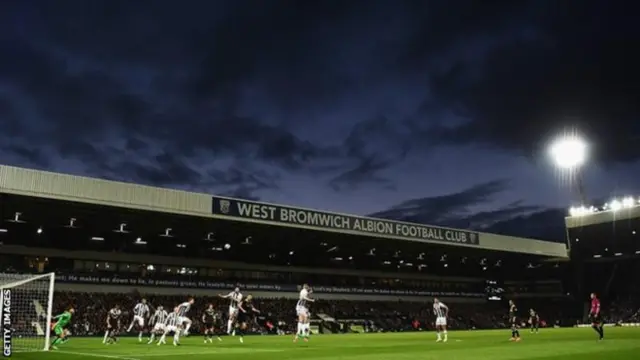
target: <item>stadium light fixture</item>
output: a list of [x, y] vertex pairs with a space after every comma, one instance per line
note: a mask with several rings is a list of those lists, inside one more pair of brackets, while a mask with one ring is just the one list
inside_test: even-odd
[[42, 234], [43, 230], [41, 227], [39, 227], [36, 232], [38, 233], [36, 234]]
[[630, 197], [627, 197], [622, 200], [622, 206], [625, 208], [630, 208], [634, 206], [635, 204], [634, 199]]
[[128, 224], [124, 223], [119, 224], [119, 225], [118, 229], [114, 230], [113, 231], [117, 233], [127, 233], [130, 231], [126, 230], [127, 225]]
[[574, 169], [578, 168], [584, 164], [587, 158], [587, 151], [588, 151], [586, 142], [580, 138], [575, 136], [563, 136], [552, 143], [549, 150], [551, 156], [557, 166], [564, 169]]
[[0, 233], [7, 233], [8, 231], [8, 229], [0, 228]]
[[146, 241], [142, 241], [144, 240], [140, 237], [139, 237], [135, 240], [134, 244], [137, 245], [146, 245], [147, 243]]
[[94, 241], [104, 241], [104, 238], [102, 237], [91, 237], [91, 240]]
[[24, 223], [26, 222], [21, 219], [22, 213], [18, 212], [15, 212], [14, 215], [15, 216], [11, 219], [6, 220], [9, 222], [16, 223]]
[[622, 204], [621, 202], [617, 200], [613, 200], [609, 205], [612, 211], [617, 211], [621, 209], [622, 208]]
[[69, 221], [70, 222], [66, 225], [64, 226], [67, 228], [76, 228], [75, 224], [77, 220], [76, 218], [70, 218]]

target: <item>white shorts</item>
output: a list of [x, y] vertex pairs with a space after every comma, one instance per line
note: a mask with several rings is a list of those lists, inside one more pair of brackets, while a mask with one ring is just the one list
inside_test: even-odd
[[185, 317], [179, 317], [178, 320], [179, 324], [181, 325], [185, 323], [191, 323], [191, 320], [189, 318]]
[[299, 317], [301, 315], [309, 317], [309, 312], [307, 308], [303, 306], [296, 306], [296, 313]]
[[229, 309], [229, 317], [236, 317], [238, 313], [238, 309], [239, 308], [230, 306]]
[[153, 331], [155, 332], [164, 331], [165, 329], [165, 324], [160, 323], [156, 323], [154, 326]]
[[143, 317], [135, 315], [134, 315], [133, 319], [133, 323], [136, 324], [137, 324], [141, 327], [143, 327], [145, 322]]
[[445, 326], [447, 325], [447, 321], [446, 317], [437, 317], [435, 324], [437, 326]]
[[166, 326], [165, 328], [165, 332], [169, 333], [170, 332], [174, 332], [174, 333], [178, 331], [178, 328], [175, 326]]

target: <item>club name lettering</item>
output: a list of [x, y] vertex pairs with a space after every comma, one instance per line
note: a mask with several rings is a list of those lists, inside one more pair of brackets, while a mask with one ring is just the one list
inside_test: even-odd
[[3, 357], [10, 357], [12, 354], [12, 337], [11, 296], [11, 289], [2, 289], [2, 312], [2, 333], [3, 339]]
[[425, 226], [370, 219], [366, 219], [336, 214], [326, 213], [267, 205], [256, 204], [241, 202], [236, 202], [238, 216], [242, 217], [314, 227], [346, 230], [381, 235], [388, 235], [406, 238], [443, 241], [457, 243], [470, 243], [467, 232]]

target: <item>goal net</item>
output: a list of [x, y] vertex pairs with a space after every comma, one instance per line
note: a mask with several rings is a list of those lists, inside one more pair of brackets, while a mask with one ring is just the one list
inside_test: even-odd
[[23, 352], [48, 350], [50, 341], [52, 306], [55, 277], [55, 273], [41, 274], [14, 274], [0, 273], [0, 315], [3, 333], [3, 348], [6, 356], [7, 349], [14, 352]]

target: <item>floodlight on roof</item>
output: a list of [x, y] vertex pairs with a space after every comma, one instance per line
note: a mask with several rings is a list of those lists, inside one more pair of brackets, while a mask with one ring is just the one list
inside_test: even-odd
[[622, 200], [622, 207], [627, 208], [633, 207], [635, 205], [634, 200], [634, 199], [630, 197], [627, 197]]
[[574, 136], [563, 136], [555, 141], [551, 146], [549, 150], [552, 157], [556, 165], [561, 168], [568, 169], [572, 169], [580, 167], [586, 161], [587, 155], [587, 145], [581, 138]]
[[613, 200], [609, 205], [611, 209], [611, 210], [616, 211], [620, 210], [622, 208], [622, 204], [621, 202], [617, 200]]

